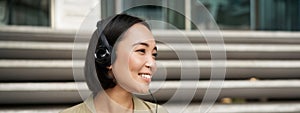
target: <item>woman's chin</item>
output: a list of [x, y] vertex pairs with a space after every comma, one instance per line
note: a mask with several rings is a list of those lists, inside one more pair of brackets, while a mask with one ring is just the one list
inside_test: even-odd
[[139, 85], [139, 87], [137, 87], [135, 91], [132, 92], [132, 93], [141, 95], [145, 95], [149, 94], [149, 85]]

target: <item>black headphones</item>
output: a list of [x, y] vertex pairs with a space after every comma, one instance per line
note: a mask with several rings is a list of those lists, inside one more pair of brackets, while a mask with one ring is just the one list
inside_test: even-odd
[[94, 58], [95, 56], [95, 61], [99, 64], [103, 65], [104, 66], [109, 66], [111, 63], [111, 59], [112, 47], [108, 42], [106, 37], [103, 32], [103, 31], [112, 18], [113, 17], [106, 19], [99, 21], [98, 20], [97, 27], [96, 33], [97, 32], [99, 37], [97, 46], [95, 51]]

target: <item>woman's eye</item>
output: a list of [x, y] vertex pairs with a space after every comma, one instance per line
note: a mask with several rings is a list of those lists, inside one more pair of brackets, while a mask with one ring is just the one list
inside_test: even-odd
[[145, 54], [145, 49], [138, 49], [140, 50], [137, 50], [135, 51], [140, 53]]
[[157, 53], [153, 53], [152, 55], [155, 59], [157, 57]]

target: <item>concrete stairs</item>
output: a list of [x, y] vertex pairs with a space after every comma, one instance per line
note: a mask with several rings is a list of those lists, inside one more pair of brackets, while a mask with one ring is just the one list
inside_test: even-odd
[[[168, 44], [160, 43], [157, 44], [159, 52], [157, 61], [158, 65], [166, 74], [162, 76], [156, 75], [151, 85], [153, 89], [158, 89], [154, 94], [161, 104], [167, 102], [181, 86], [186, 93], [194, 93], [191, 104], [186, 109], [185, 113], [196, 112], [198, 107], [201, 103], [207, 89], [211, 83], [222, 83], [222, 89], [215, 104], [212, 107], [210, 112], [215, 113], [271, 113], [300, 113], [300, 33], [296, 32], [271, 32], [249, 31], [223, 31], [227, 59], [226, 64], [226, 74], [224, 82], [222, 76], [216, 76], [211, 80], [211, 69], [213, 62], [210, 55], [210, 49], [206, 42], [205, 38], [193, 31], [183, 33], [192, 43], [186, 43], [181, 37], [182, 35], [175, 31], [153, 31], [153, 32], [157, 40], [168, 40]], [[46, 28], [16, 27], [6, 27], [0, 29], [0, 112], [6, 113], [9, 112], [56, 112], [83, 101], [77, 91], [83, 92], [83, 97], [89, 96], [89, 92], [82, 76], [78, 76], [75, 83], [72, 69], [74, 62], [74, 68], [80, 70], [83, 66], [83, 62], [84, 54], [72, 63], [72, 51], [74, 44], [75, 31], [59, 31]], [[173, 99], [174, 103], [167, 104], [173, 108], [182, 109], [182, 102], [185, 98], [183, 94], [181, 97]], [[76, 45], [78, 51], [84, 52], [87, 45], [85, 42], [87, 40], [83, 38]], [[188, 56], [178, 57], [178, 54], [185, 54], [194, 53], [198, 55], [197, 59]], [[196, 80], [194, 74], [195, 73], [183, 70], [200, 70], [200, 74]], [[140, 97], [151, 101], [150, 96], [140, 96]], [[215, 36], [212, 32], [207, 38]], [[216, 41], [211, 43], [218, 44]]]

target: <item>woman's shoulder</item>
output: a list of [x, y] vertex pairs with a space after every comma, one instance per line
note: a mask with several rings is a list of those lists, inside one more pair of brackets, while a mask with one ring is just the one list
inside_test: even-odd
[[[146, 107], [151, 109], [152, 110], [156, 110], [156, 105], [157, 107], [157, 109], [158, 113], [168, 113], [168, 111], [162, 106], [158, 104], [146, 101], [140, 99], [136, 97], [135, 100], [136, 98], [138, 103], [136, 104], [144, 104]], [[137, 105], [141, 108], [139, 109], [143, 109], [140, 107], [142, 105]]]
[[78, 104], [69, 108], [66, 109], [60, 112], [61, 113], [92, 113], [86, 105], [85, 103], [81, 103], [79, 104]]

